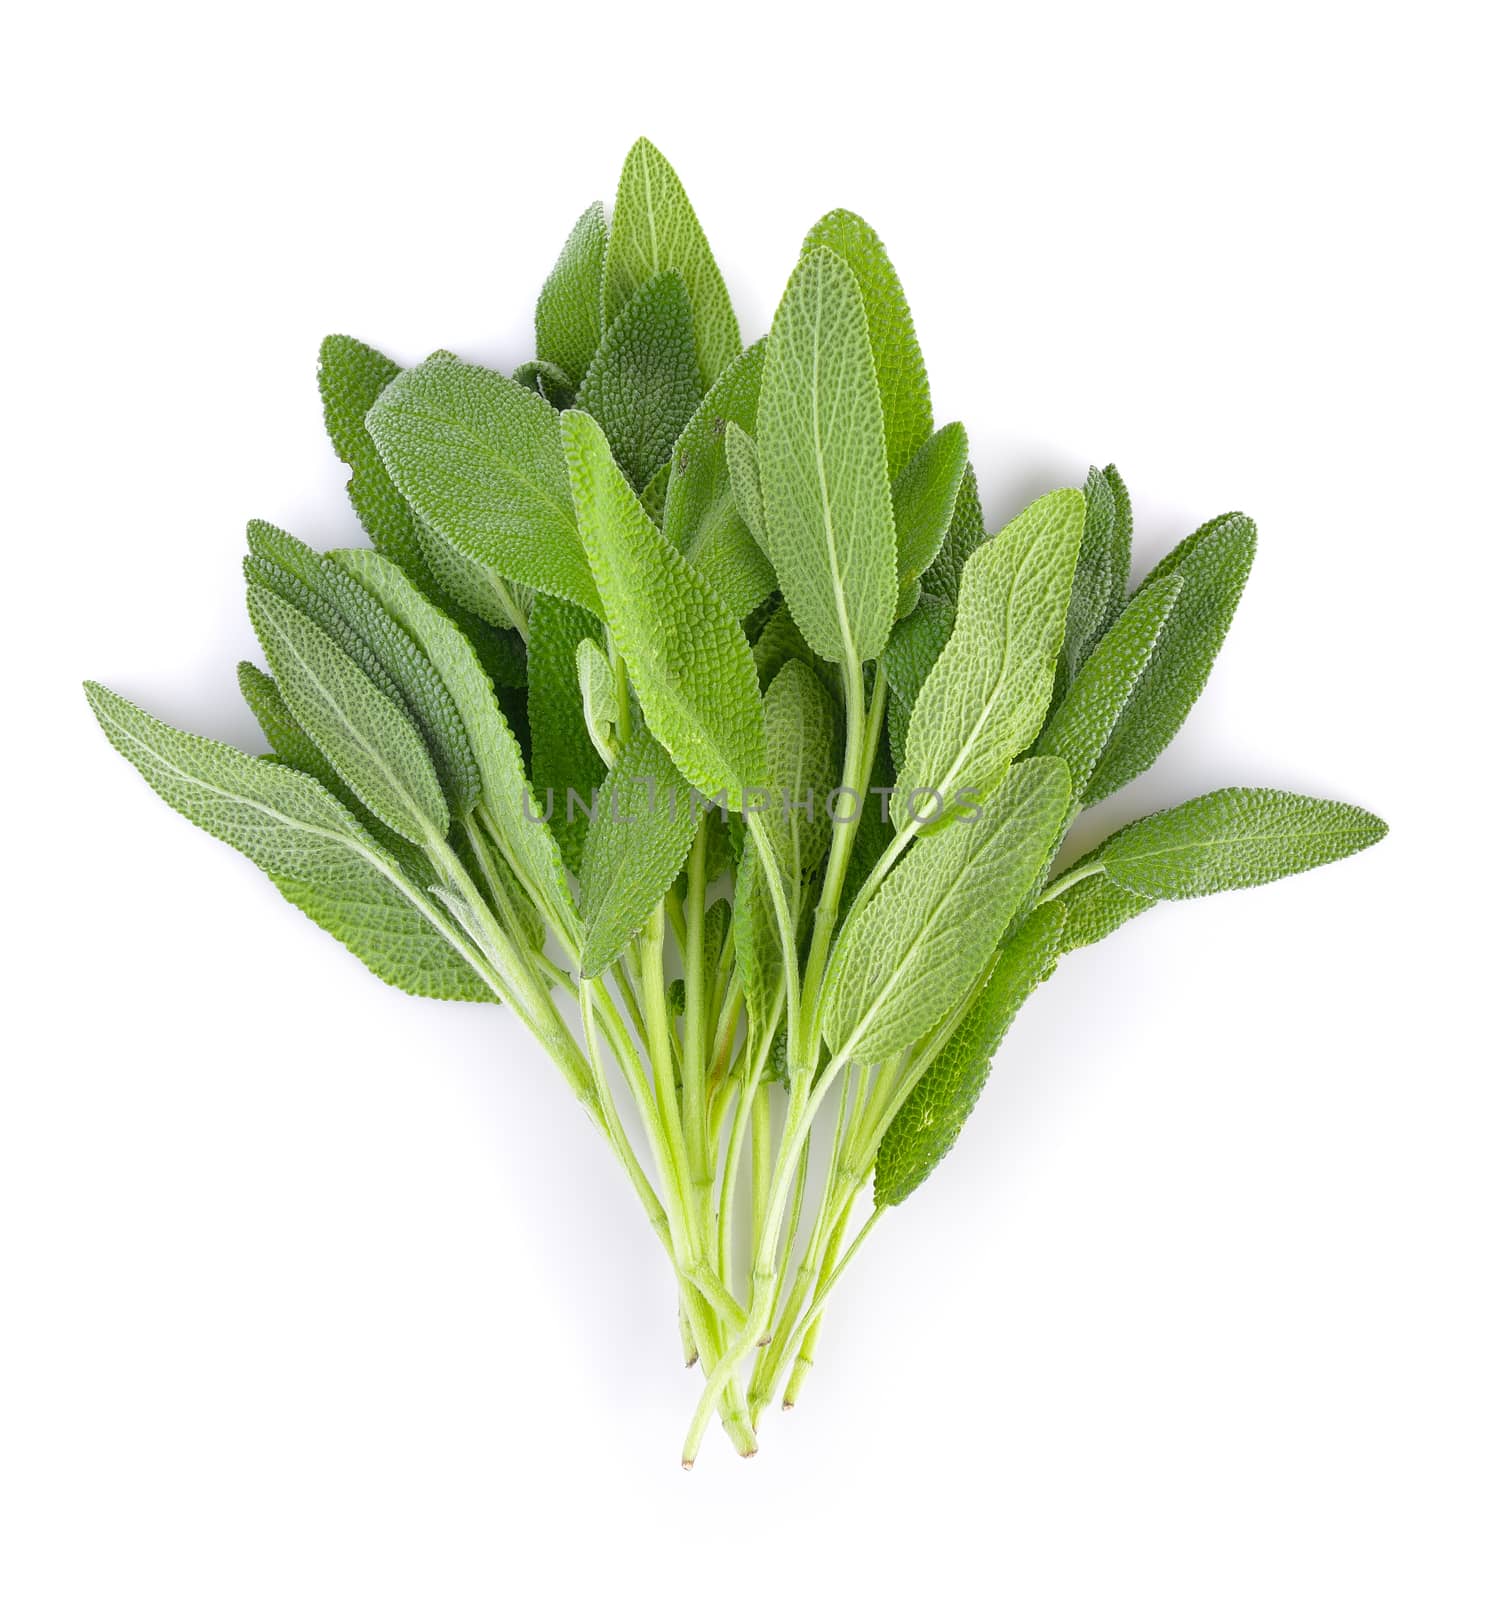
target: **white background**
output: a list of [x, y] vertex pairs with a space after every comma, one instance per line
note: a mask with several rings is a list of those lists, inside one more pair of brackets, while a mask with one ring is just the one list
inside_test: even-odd
[[[1492, 486], [1491, 40], [1475, 6], [905, 7], [329, 7], [78, 6], [12, 20], [6, 52], [6, 583], [8, 987], [0, 1151], [0, 1587], [8, 1597], [392, 1596], [878, 1590], [1047, 1596], [1490, 1596], [1497, 1591], [1490, 898]], [[714, 1431], [692, 1476], [675, 1464], [698, 1378], [679, 1369], [669, 1278], [631, 1194], [550, 1067], [503, 1013], [414, 1001], [382, 987], [238, 858], [167, 811], [92, 727], [77, 683], [93, 675], [184, 726], [261, 747], [232, 675], [252, 646], [237, 567], [245, 518], [265, 516], [324, 546], [356, 539], [313, 381], [319, 338], [348, 331], [409, 362], [439, 345], [506, 368], [529, 356], [532, 299], [577, 212], [611, 192], [626, 147], [645, 131], [673, 158], [699, 208], [751, 337], [764, 329], [805, 227], [833, 204], [862, 210], [883, 233], [914, 305], [941, 419], [968, 422], [990, 525], [1095, 462], [1118, 461], [1135, 497], [1139, 570], [1210, 515], [1241, 507], [1262, 530], [1258, 565], [1210, 688], [1169, 754], [1086, 833], [1225, 782], [1275, 783], [1372, 805], [1393, 829], [1371, 855], [1251, 894], [1159, 910], [1067, 964], [1025, 1011], [956, 1154], [876, 1235], [841, 1290], [800, 1409], [766, 1419], [759, 1459], [741, 1464]]]

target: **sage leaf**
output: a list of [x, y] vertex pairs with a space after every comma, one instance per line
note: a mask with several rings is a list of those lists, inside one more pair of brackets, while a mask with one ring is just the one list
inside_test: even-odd
[[934, 595], [922, 593], [910, 614], [896, 623], [881, 662], [889, 683], [886, 719], [891, 752], [896, 769], [904, 766], [905, 742], [911, 716], [924, 682], [951, 637], [955, 621], [955, 606]]
[[502, 577], [596, 610], [599, 604], [588, 563], [577, 536], [561, 440], [559, 414], [537, 394], [503, 375], [442, 355], [403, 373], [388, 386], [368, 415], [368, 428], [392, 477], [418, 516], [458, 549]]
[[978, 814], [917, 841], [840, 933], [827, 973], [822, 1026], [831, 1051], [871, 1064], [889, 1060], [931, 1030], [983, 973], [1010, 920], [1045, 865], [1066, 816], [1070, 787], [1064, 763], [1047, 756], [1018, 762], [994, 800]]
[[909, 1198], [951, 1149], [987, 1082], [992, 1058], [1025, 1001], [1054, 971], [1062, 947], [1067, 910], [1056, 902], [1035, 908], [999, 952], [993, 971], [938, 1056], [921, 1075], [881, 1139], [877, 1156], [874, 1197], [877, 1205], [899, 1205]]
[[417, 845], [445, 836], [450, 822], [447, 807], [427, 747], [403, 711], [381, 691], [322, 629], [277, 595], [252, 585], [249, 596], [250, 616], [274, 675], [292, 713], [365, 806], [394, 830]]
[[346, 809], [312, 777], [275, 762], [254, 758], [219, 742], [175, 730], [95, 682], [85, 685], [88, 701], [111, 744], [132, 763], [161, 798], [190, 821], [247, 856], [269, 875], [282, 894], [348, 947], [380, 978], [410, 993], [437, 998], [487, 1000], [495, 997], [473, 964], [451, 940], [432, 907]]
[[567, 867], [576, 873], [580, 868], [589, 815], [607, 770], [589, 735], [576, 664], [578, 648], [584, 639], [600, 644], [604, 636], [602, 622], [588, 611], [551, 596], [537, 595], [530, 619], [527, 702], [532, 744], [532, 775], [542, 807], [531, 815], [548, 818]]
[[1100, 864], [1113, 884], [1149, 898], [1176, 900], [1262, 884], [1343, 858], [1377, 843], [1387, 832], [1386, 823], [1360, 807], [1266, 788], [1225, 788], [1143, 818], [1114, 834], [1088, 860]]
[[735, 421], [729, 420], [725, 434], [724, 449], [728, 465], [734, 503], [755, 542], [767, 557], [769, 549], [765, 528], [764, 500], [756, 447], [753, 439]]
[[1207, 523], [1164, 558], [1144, 582], [1143, 589], [1174, 574], [1181, 580], [1179, 595], [1086, 791], [1085, 804], [1093, 805], [1148, 769], [1174, 736], [1203, 689], [1235, 611], [1252, 565], [1257, 534], [1252, 520], [1234, 513]]
[[1051, 904], [1064, 906], [1067, 914], [1063, 932], [1062, 951], [1067, 952], [1096, 943], [1157, 903], [1154, 899], [1123, 888], [1104, 875], [1099, 874], [1081, 879], [1063, 892]]
[[763, 700], [769, 775], [764, 798], [754, 807], [764, 815], [764, 826], [793, 907], [799, 903], [806, 881], [828, 850], [833, 825], [826, 808], [827, 797], [836, 780], [835, 745], [837, 710], [827, 690], [805, 664], [791, 659], [776, 675]]
[[922, 577], [922, 589], [954, 606], [958, 599], [961, 573], [968, 558], [986, 537], [980, 500], [974, 471], [969, 463], [962, 478], [947, 535], [938, 554]]
[[1034, 753], [1053, 755], [1067, 761], [1078, 804], [1141, 676], [1149, 662], [1180, 593], [1183, 579], [1171, 574], [1139, 591], [1086, 661], [1034, 747]]
[[763, 713], [751, 651], [736, 618], [649, 519], [610, 454], [606, 438], [593, 418], [576, 411], [564, 414], [563, 427], [580, 532], [590, 560], [610, 632], [625, 661], [649, 725], [688, 781], [709, 796], [725, 795], [730, 809], [741, 810], [743, 788], [763, 785], [766, 765]]
[[743, 345], [728, 291], [700, 224], [677, 174], [657, 148], [642, 138], [630, 149], [620, 178], [612, 226], [607, 245], [602, 300], [605, 324], [611, 323], [646, 280], [671, 269], [681, 274], [689, 296], [703, 386], [709, 386], [740, 352]]
[[602, 337], [602, 280], [608, 233], [602, 205], [596, 202], [585, 210], [573, 228], [540, 293], [534, 314], [537, 361], [554, 364], [576, 385], [587, 371]]
[[794, 271], [773, 323], [760, 398], [758, 448], [766, 547], [794, 618], [810, 646], [827, 660], [846, 663], [850, 671], [881, 654], [894, 619], [896, 595], [896, 542], [876, 372], [861, 295], [851, 269], [833, 251], [817, 248], [804, 255]]
[[1085, 510], [1081, 493], [1067, 489], [1043, 496], [977, 549], [965, 564], [952, 636], [923, 683], [910, 720], [894, 809], [898, 826], [927, 811], [925, 796], [940, 796], [946, 806], [966, 790], [983, 798], [1000, 782], [1011, 761], [1035, 739], [1047, 713]]
[[698, 819], [692, 792], [661, 745], [643, 726], [637, 727], [602, 787], [597, 815], [588, 832], [580, 872], [583, 924], [582, 975], [589, 978], [601, 974], [618, 956], [680, 874], [697, 831]]
[[620, 709], [616, 674], [605, 652], [593, 638], [585, 637], [579, 642], [576, 653], [577, 673], [585, 725], [594, 747], [605, 763], [611, 766], [617, 754], [615, 731], [620, 720]]
[[635, 489], [640, 491], [671, 458], [672, 445], [697, 408], [703, 393], [693, 340], [691, 309], [684, 281], [678, 272], [666, 271], [647, 280], [609, 326], [576, 395], [576, 406], [598, 419], [614, 455]]
[[1085, 488], [1086, 514], [1061, 655], [1065, 683], [1070, 682], [1122, 609], [1127, 589], [1131, 556], [1131, 513], [1127, 496], [1114, 466], [1103, 472], [1091, 468]]
[[556, 840], [546, 825], [527, 777], [520, 746], [499, 706], [491, 681], [468, 637], [393, 566], [371, 551], [336, 550], [327, 558], [357, 580], [422, 649], [449, 696], [476, 768], [480, 797], [506, 857], [505, 862], [556, 923], [568, 929], [572, 921], [571, 901]]
[[933, 424], [929, 385], [922, 356], [903, 289], [879, 237], [863, 218], [847, 210], [832, 210], [808, 232], [803, 248], [807, 253], [826, 247], [848, 264], [856, 279], [865, 313], [877, 374], [890, 478], [895, 481], [913, 455], [931, 434]]
[[943, 427], [921, 446], [893, 484], [892, 499], [896, 533], [900, 617], [908, 614], [918, 597], [920, 579], [941, 549], [949, 529], [967, 466], [968, 446], [965, 428], [958, 422]]

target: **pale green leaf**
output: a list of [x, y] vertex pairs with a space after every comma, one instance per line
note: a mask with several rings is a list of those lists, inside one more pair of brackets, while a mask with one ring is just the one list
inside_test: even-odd
[[699, 824], [692, 793], [666, 752], [645, 727], [637, 727], [602, 787], [597, 815], [588, 832], [580, 873], [583, 922], [582, 975], [595, 978], [619, 956], [675, 881], [689, 853]]
[[823, 217], [806, 236], [804, 251], [827, 247], [844, 260], [855, 274], [866, 316], [880, 393], [890, 477], [896, 480], [912, 456], [931, 434], [933, 423], [929, 386], [923, 360], [905, 295], [880, 239], [866, 221], [850, 211], [836, 210]]
[[762, 338], [743, 352], [714, 383], [674, 443], [662, 530], [668, 539], [689, 558], [693, 547], [716, 527], [737, 517], [725, 440], [734, 427], [752, 431], [757, 416], [766, 345]]
[[709, 386], [740, 352], [743, 344], [729, 294], [694, 210], [674, 169], [649, 141], [641, 138], [630, 150], [621, 175], [605, 263], [602, 300], [605, 325], [611, 322], [649, 278], [669, 269], [680, 273], [689, 295], [703, 385]]
[[1386, 823], [1357, 806], [1262, 788], [1227, 788], [1153, 814], [1118, 831], [1087, 859], [1101, 865], [1109, 879], [1120, 887], [1148, 897], [1176, 900], [1258, 885], [1343, 858], [1378, 842], [1386, 833]]
[[596, 202], [579, 217], [540, 293], [534, 315], [537, 359], [558, 366], [575, 386], [586, 372], [601, 339], [602, 278], [608, 233], [602, 205]]
[[1127, 590], [1131, 556], [1131, 516], [1128, 500], [1115, 467], [1108, 467], [1105, 472], [1090, 469], [1085, 488], [1086, 516], [1068, 613], [1060, 666], [1066, 683], [1070, 683], [1122, 609]]
[[840, 933], [827, 973], [822, 1028], [829, 1048], [867, 1063], [885, 1062], [929, 1032], [969, 990], [987, 966], [1011, 918], [1047, 862], [1066, 815], [1070, 789], [1064, 764], [1052, 758], [1035, 758], [1016, 764], [999, 793], [980, 812], [917, 841]]
[[1252, 565], [1257, 533], [1251, 520], [1235, 512], [1206, 524], [1173, 550], [1145, 580], [1144, 588], [1175, 573], [1182, 581], [1179, 595], [1086, 791], [1086, 805], [1095, 804], [1147, 769], [1175, 735], [1204, 686], [1227, 631]]
[[792, 907], [797, 906], [806, 880], [820, 863], [830, 843], [832, 822], [826, 808], [827, 797], [837, 781], [836, 750], [837, 709], [827, 691], [808, 666], [792, 659], [777, 673], [763, 700], [768, 760], [767, 796], [755, 799], [754, 808], [762, 814], [766, 833], [780, 869]]
[[648, 279], [609, 326], [576, 395], [576, 405], [600, 422], [616, 459], [637, 491], [644, 488], [653, 476], [670, 462], [673, 444], [697, 408], [704, 394], [693, 341], [691, 308], [683, 279], [678, 272], [666, 271]]
[[810, 646], [826, 659], [855, 666], [882, 653], [895, 616], [896, 542], [876, 375], [862, 299], [850, 267], [828, 249], [812, 249], [798, 263], [777, 312], [769, 343], [759, 409], [758, 452], [767, 549], [795, 620]]
[[1064, 905], [1067, 913], [1062, 945], [1063, 953], [1096, 943], [1157, 903], [1154, 899], [1120, 887], [1104, 875], [1098, 874], [1075, 882], [1050, 904]]
[[372, 552], [348, 550], [333, 552], [329, 558], [362, 584], [421, 647], [449, 693], [476, 765], [480, 793], [487, 819], [496, 833], [508, 864], [521, 878], [530, 894], [539, 897], [562, 927], [571, 924], [571, 902], [555, 838], [546, 825], [527, 778], [520, 747], [497, 702], [492, 683], [467, 636], [395, 569]]
[[589, 556], [608, 625], [651, 728], [689, 782], [710, 796], [726, 793], [730, 809], [740, 810], [743, 788], [763, 785], [766, 767], [763, 714], [751, 652], [739, 623], [699, 575], [653, 525], [609, 453], [607, 441], [595, 421], [581, 412], [568, 412], [562, 420], [580, 533]]
[[968, 446], [965, 428], [958, 422], [943, 427], [920, 447], [894, 483], [892, 497], [896, 534], [900, 616], [908, 614], [918, 596], [920, 579], [941, 549], [948, 533], [967, 466]]
[[240, 851], [268, 873], [282, 893], [356, 954], [377, 976], [411, 993], [442, 998], [485, 1000], [494, 996], [469, 960], [451, 940], [433, 907], [339, 801], [310, 776], [273, 761], [254, 758], [220, 743], [173, 729], [98, 684], [87, 684], [88, 700], [108, 739], [168, 804], [201, 828]]
[[882, 1138], [877, 1155], [874, 1197], [877, 1205], [897, 1205], [908, 1199], [950, 1151], [988, 1079], [992, 1058], [1024, 1002], [1053, 971], [1062, 948], [1066, 909], [1055, 902], [1032, 911], [999, 953], [992, 973], [941, 1052], [920, 1077]]
[[589, 736], [600, 757], [611, 766], [616, 754], [616, 730], [620, 720], [620, 708], [617, 677], [606, 653], [592, 637], [585, 637], [578, 643], [576, 654], [577, 674], [582, 703], [583, 717]]
[[894, 810], [897, 822], [931, 811], [917, 790], [941, 796], [949, 807], [964, 790], [986, 797], [1001, 780], [1011, 761], [1033, 741], [1047, 713], [1085, 509], [1081, 493], [1062, 489], [1036, 501], [970, 556], [964, 569], [952, 636], [921, 688], [910, 721]]
[[460, 551], [505, 578], [596, 610], [599, 603], [586, 558], [577, 536], [560, 433], [560, 417], [542, 397], [505, 376], [442, 355], [403, 373], [388, 386], [369, 414], [368, 427], [391, 476], [418, 516]]
[[756, 446], [752, 437], [737, 422], [730, 421], [727, 426], [724, 443], [734, 504], [755, 542], [767, 556], [769, 548], [765, 528], [764, 499]]
[[381, 691], [322, 629], [277, 595], [252, 585], [249, 596], [250, 617], [288, 707], [352, 790], [377, 817], [415, 844], [444, 837], [449, 825], [448, 811], [432, 761], [419, 732], [399, 707]]

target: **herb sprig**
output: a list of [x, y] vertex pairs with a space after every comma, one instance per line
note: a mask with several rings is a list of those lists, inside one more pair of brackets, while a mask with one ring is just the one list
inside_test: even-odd
[[[714, 1414], [745, 1456], [772, 1398], [793, 1405], [811, 1367], [827, 1299], [879, 1219], [909, 1199], [955, 1142], [1016, 1011], [1065, 956], [1161, 902], [1263, 883], [1365, 849], [1386, 829], [1358, 807], [1264, 789], [1226, 788], [1131, 823], [1063, 871], [1054, 865], [1079, 814], [1151, 766], [1200, 694], [1249, 574], [1256, 530], [1235, 512], [1204, 524], [1129, 594], [1132, 506], [1115, 467], [1037, 499], [988, 536], [962, 425], [937, 427], [913, 320], [880, 239], [860, 217], [837, 210], [811, 228], [768, 335], [745, 349], [722, 276], [675, 171], [643, 140], [628, 154], [611, 223], [597, 204], [582, 214], [539, 296], [535, 358], [509, 377], [440, 352], [408, 371], [352, 338], [326, 340], [319, 372], [327, 426], [372, 547], [319, 553], [279, 529], [252, 522], [245, 566], [250, 614], [270, 671], [242, 662], [238, 681], [272, 749], [257, 757], [170, 727], [95, 683], [86, 692], [106, 736], [173, 808], [254, 860], [285, 895], [388, 982], [419, 996], [507, 1003], [541, 1043], [623, 1167], [675, 1271], [682, 1341], [705, 1381], [682, 1451], [688, 1467]], [[828, 1162], [814, 1185], [809, 1151], [819, 1124]], [[742, 1206], [751, 1243], [740, 1260], [731, 1221]], [[644, 1132], [637, 1149], [618, 1109], [624, 1095]]]

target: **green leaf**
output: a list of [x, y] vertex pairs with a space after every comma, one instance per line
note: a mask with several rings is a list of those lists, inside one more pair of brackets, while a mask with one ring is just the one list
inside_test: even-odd
[[917, 841], [840, 933], [828, 968], [822, 1024], [829, 1049], [871, 1064], [889, 1060], [935, 1027], [984, 972], [1013, 914], [1048, 861], [1053, 843], [1064, 823], [1070, 790], [1064, 763], [1052, 758], [1035, 758], [1016, 764], [996, 798], [977, 815]]
[[1378, 842], [1387, 832], [1386, 823], [1357, 806], [1262, 788], [1225, 788], [1151, 815], [1118, 831], [1086, 860], [1100, 864], [1113, 884], [1146, 897], [1175, 900], [1254, 886], [1338, 860]]
[[1229, 627], [1252, 564], [1257, 534], [1251, 519], [1232, 513], [1205, 525], [1174, 549], [1150, 574], [1141, 590], [1174, 574], [1181, 578], [1180, 594], [1086, 790], [1085, 804], [1093, 805], [1148, 769], [1174, 736], [1202, 690]]
[[793, 660], [786, 663], [773, 680], [764, 699], [768, 768], [767, 798], [757, 805], [793, 906], [798, 905], [805, 881], [820, 863], [830, 844], [832, 823], [826, 809], [826, 798], [837, 781], [836, 746], [837, 710], [829, 694], [808, 666]]
[[494, 995], [446, 932], [436, 912], [342, 804], [311, 777], [275, 762], [251, 757], [218, 742], [172, 729], [96, 683], [85, 685], [89, 702], [106, 736], [166, 802], [198, 826], [243, 853], [270, 875], [280, 892], [341, 941], [379, 977], [408, 992], [438, 998], [488, 1000]]
[[346, 808], [414, 883], [423, 884], [431, 871], [420, 852], [366, 809], [344, 782], [291, 713], [273, 678], [249, 662], [240, 662], [237, 671], [240, 690], [260, 726], [273, 753], [271, 757], [313, 778]]
[[1053, 903], [1039, 907], [1027, 917], [999, 954], [991, 975], [937, 1058], [920, 1077], [884, 1135], [878, 1150], [874, 1196], [877, 1205], [897, 1205], [908, 1199], [950, 1151], [987, 1081], [993, 1056], [1026, 999], [1052, 974], [1062, 947], [1066, 908]]
[[769, 343], [759, 407], [758, 454], [763, 497], [765, 541], [782, 589], [805, 640], [824, 658], [854, 666], [881, 654], [894, 619], [896, 595], [896, 541], [877, 383], [862, 300], [852, 270], [828, 249], [813, 249], [799, 261], [777, 312]]
[[1098, 874], [1074, 883], [1050, 904], [1065, 906], [1067, 914], [1062, 943], [1063, 953], [1096, 943], [1156, 904], [1155, 900], [1120, 887], [1104, 875]]
[[580, 873], [583, 918], [582, 971], [585, 977], [597, 977], [617, 958], [676, 879], [690, 851], [699, 824], [693, 796], [665, 750], [642, 725], [636, 729], [603, 786], [597, 817], [588, 832]]
[[571, 899], [554, 836], [545, 824], [527, 779], [520, 747], [497, 702], [491, 680], [468, 637], [394, 567], [370, 551], [336, 550], [328, 558], [360, 583], [423, 650], [449, 695], [476, 766], [480, 794], [488, 820], [496, 832], [509, 868], [519, 874], [529, 893], [540, 898], [557, 924], [568, 928], [572, 920]]
[[724, 451], [728, 465], [734, 504], [755, 542], [767, 556], [769, 547], [765, 530], [764, 498], [755, 442], [741, 426], [730, 420], [725, 432]]
[[904, 292], [879, 238], [865, 220], [850, 211], [836, 210], [823, 217], [809, 232], [802, 249], [808, 253], [822, 246], [836, 253], [854, 273], [865, 312], [877, 373], [890, 477], [896, 480], [912, 456], [931, 434], [933, 422], [929, 387], [923, 360]]
[[540, 595], [532, 608], [528, 663], [528, 708], [532, 745], [532, 774], [544, 808], [531, 814], [548, 816], [565, 862], [573, 872], [579, 871], [587, 828], [587, 809], [606, 776], [606, 764], [594, 748], [588, 731], [576, 665], [578, 647], [585, 638], [600, 644], [604, 636], [601, 622], [590, 613], [561, 599]]
[[456, 604], [448, 608], [465, 628], [471, 629], [473, 619], [480, 619], [494, 628], [511, 631], [516, 627], [518, 606], [513, 590], [500, 575], [418, 519], [416, 524], [417, 536], [426, 564], [434, 580], [438, 597]]
[[541, 397], [505, 376], [443, 355], [403, 373], [389, 385], [368, 415], [368, 428], [392, 477], [419, 517], [462, 552], [503, 577], [596, 610], [599, 603], [586, 558], [577, 537], [561, 440], [560, 417]]
[[1182, 581], [1178, 576], [1169, 576], [1145, 588], [1134, 598], [1088, 658], [1034, 747], [1034, 753], [1058, 756], [1068, 764], [1077, 804], [1153, 653], [1179, 595]]
[[364, 422], [367, 414], [385, 388], [402, 371], [397, 364], [376, 350], [347, 336], [328, 336], [320, 349], [318, 377], [326, 428], [338, 458], [352, 469], [346, 489], [354, 510], [375, 548], [402, 567], [417, 583], [425, 586], [431, 582], [412, 512], [390, 478]]
[[734, 499], [726, 448], [727, 434], [734, 428], [752, 430], [757, 416], [766, 345], [762, 338], [743, 352], [714, 383], [674, 443], [662, 530], [669, 541], [690, 558], [692, 548], [721, 523], [741, 520]]
[[576, 405], [599, 420], [616, 459], [638, 491], [671, 459], [672, 445], [699, 405], [703, 392], [693, 341], [691, 309], [684, 281], [678, 272], [664, 271], [647, 280], [609, 326], [577, 393]]
[[448, 811], [431, 759], [418, 731], [402, 712], [318, 626], [277, 595], [252, 585], [248, 599], [251, 619], [287, 705], [350, 788], [377, 817], [414, 844], [444, 837], [449, 825]]
[[762, 1036], [776, 1017], [783, 995], [784, 976], [779, 933], [770, 895], [764, 877], [764, 865], [756, 850], [747, 848], [735, 876], [733, 902], [733, 922], [735, 933], [735, 955], [743, 983], [745, 1004], [751, 1032]]
[[969, 462], [961, 482], [947, 535], [940, 551], [922, 578], [922, 590], [955, 605], [958, 599], [961, 573], [969, 557], [986, 538], [980, 501], [974, 472]]
[[579, 412], [568, 412], [562, 421], [581, 536], [589, 556], [608, 625], [651, 728], [688, 781], [709, 796], [726, 793], [731, 810], [741, 810], [743, 788], [763, 785], [766, 768], [763, 714], [751, 652], [738, 622], [700, 576], [652, 524], [610, 455], [606, 438], [594, 420]]
[[515, 382], [533, 390], [558, 411], [570, 408], [574, 401], [576, 385], [564, 370], [552, 362], [535, 360], [517, 366], [512, 375]]
[[[1127, 590], [1131, 556], [1131, 516], [1126, 495], [1114, 466], [1103, 472], [1091, 468], [1085, 488], [1086, 516], [1067, 618], [1062, 664], [1065, 681], [1069, 684], [1122, 609]], [[1122, 495], [1121, 506], [1112, 486], [1115, 482]]]
[[900, 616], [907, 615], [918, 597], [919, 581], [944, 544], [967, 467], [968, 446], [965, 428], [959, 423], [951, 423], [935, 434], [917, 451], [894, 484], [892, 497], [896, 534]]
[[746, 440], [742, 428], [752, 426], [757, 413], [765, 346], [762, 339], [743, 353], [717, 380], [675, 443], [662, 527], [664, 534], [703, 575], [737, 617], [747, 617], [775, 588], [775, 574], [737, 501], [727, 449], [731, 436]]
[[882, 660], [889, 686], [886, 719], [891, 753], [896, 769], [904, 764], [907, 729], [922, 686], [952, 635], [956, 613], [954, 605], [934, 595], [921, 594], [914, 609], [895, 625]]
[[601, 316], [603, 270], [608, 234], [602, 204], [594, 203], [578, 219], [540, 293], [535, 312], [536, 349], [538, 360], [555, 364], [576, 384], [588, 370], [602, 335]]
[[577, 673], [582, 702], [583, 718], [590, 738], [601, 759], [611, 765], [617, 754], [616, 733], [621, 713], [616, 675], [606, 653], [592, 637], [585, 637], [578, 643], [576, 655]]
[[952, 637], [924, 681], [910, 720], [893, 814], [901, 827], [916, 814], [927, 814], [934, 803], [917, 790], [940, 796], [948, 807], [963, 790], [984, 797], [993, 791], [1013, 759], [1035, 739], [1049, 707], [1056, 659], [1061, 644], [1069, 593], [1084, 516], [1084, 499], [1078, 491], [1067, 489], [1041, 497], [974, 553], [965, 565]]
[[679, 272], [688, 291], [703, 384], [709, 386], [740, 352], [743, 346], [728, 291], [694, 210], [674, 169], [649, 141], [641, 138], [630, 151], [621, 174], [605, 262], [602, 301], [605, 324], [611, 322], [649, 278], [669, 269]]
[[329, 590], [346, 620], [353, 626], [396, 685], [399, 699], [422, 736], [433, 762], [452, 817], [458, 820], [471, 812], [479, 797], [479, 772], [459, 712], [438, 670], [415, 640], [389, 612], [368, 584], [359, 582], [358, 567], [339, 562], [339, 555], [358, 561], [367, 556], [363, 571], [378, 564], [409, 590], [419, 593], [399, 568], [371, 551], [334, 552], [327, 559]]

